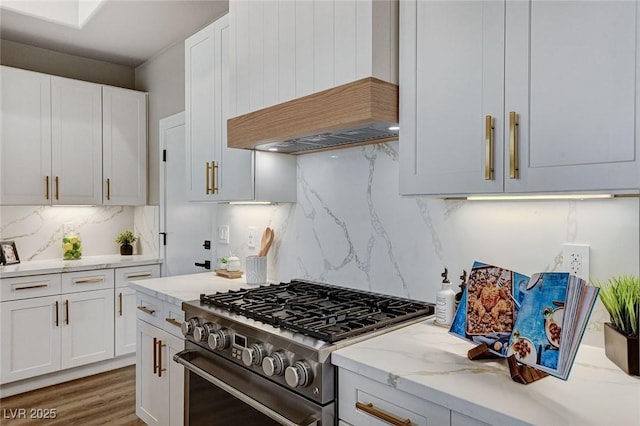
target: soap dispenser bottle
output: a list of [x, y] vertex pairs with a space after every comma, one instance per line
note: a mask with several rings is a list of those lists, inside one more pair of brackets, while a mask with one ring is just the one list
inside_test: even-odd
[[441, 290], [437, 293], [436, 302], [436, 315], [435, 324], [445, 327], [452, 325], [454, 314], [455, 293], [451, 288], [451, 284], [448, 278], [448, 271], [446, 267], [441, 275], [443, 278]]

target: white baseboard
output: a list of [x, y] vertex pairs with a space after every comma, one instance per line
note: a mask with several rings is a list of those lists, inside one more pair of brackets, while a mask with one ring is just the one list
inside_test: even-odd
[[130, 354], [121, 356], [113, 359], [87, 365], [61, 371], [40, 376], [5, 384], [0, 386], [0, 398], [3, 398], [25, 392], [81, 378], [135, 364], [136, 360], [136, 352]]

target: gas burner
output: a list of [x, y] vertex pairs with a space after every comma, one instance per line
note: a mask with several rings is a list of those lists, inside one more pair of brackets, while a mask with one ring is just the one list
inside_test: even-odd
[[223, 292], [210, 295], [200, 294], [200, 304], [211, 305], [273, 326], [307, 335], [326, 342], [332, 343], [370, 331], [379, 329], [417, 317], [432, 315], [434, 311], [433, 305], [416, 301], [331, 285], [298, 280], [287, 283], [273, 284], [257, 288]]

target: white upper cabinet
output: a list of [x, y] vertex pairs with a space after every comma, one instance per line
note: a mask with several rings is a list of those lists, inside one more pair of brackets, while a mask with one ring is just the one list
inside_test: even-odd
[[113, 87], [102, 86], [103, 140], [103, 205], [146, 205], [147, 188], [147, 94], [143, 92]]
[[[185, 41], [185, 122], [187, 191], [190, 201], [269, 201], [280, 202], [295, 201], [295, 185], [296, 159], [292, 156], [268, 153], [264, 156], [258, 156], [252, 151], [228, 148], [226, 122], [230, 115], [230, 101], [233, 97], [230, 60], [230, 30], [229, 15], [226, 15], [192, 36]], [[264, 178], [270, 182], [278, 182], [274, 187], [257, 181], [257, 176], [267, 173]], [[275, 168], [271, 167], [274, 162], [279, 165]], [[262, 160], [269, 157], [268, 163]]]
[[1, 89], [0, 104], [1, 127], [0, 142], [0, 204], [50, 204], [51, 196], [50, 192], [51, 166], [51, 83], [48, 75], [2, 66], [0, 70]]
[[102, 96], [101, 85], [58, 77], [51, 77], [51, 105], [52, 151], [51, 162], [52, 166], [53, 204], [90, 205], [102, 205]]
[[229, 14], [231, 21], [231, 60], [234, 94], [231, 107], [232, 117], [247, 113], [367, 77], [374, 77], [397, 84], [398, 51], [397, 46], [398, 1], [388, 0], [277, 0], [257, 1], [229, 0]]
[[635, 1], [518, 1], [496, 2], [401, 1], [400, 6], [400, 120], [401, 124], [400, 187], [402, 194], [453, 195], [501, 193], [630, 190], [640, 188], [639, 140], [634, 125], [639, 113], [635, 83], [639, 69], [637, 61], [638, 6]]

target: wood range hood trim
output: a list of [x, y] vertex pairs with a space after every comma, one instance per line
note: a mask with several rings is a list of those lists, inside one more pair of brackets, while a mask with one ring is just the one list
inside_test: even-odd
[[[363, 79], [236, 117], [227, 121], [227, 129], [228, 147], [236, 148], [267, 150], [275, 147], [287, 145], [286, 149], [277, 150], [293, 154], [300, 154], [332, 149], [383, 142], [398, 139], [398, 130], [387, 130], [391, 126], [397, 126], [399, 90], [398, 85], [369, 77]], [[345, 131], [355, 134], [368, 134], [367, 140], [357, 136], [350, 140], [346, 140], [325, 146], [316, 146], [294, 142], [304, 138], [312, 138], [317, 135], [338, 134], [342, 137]]]

